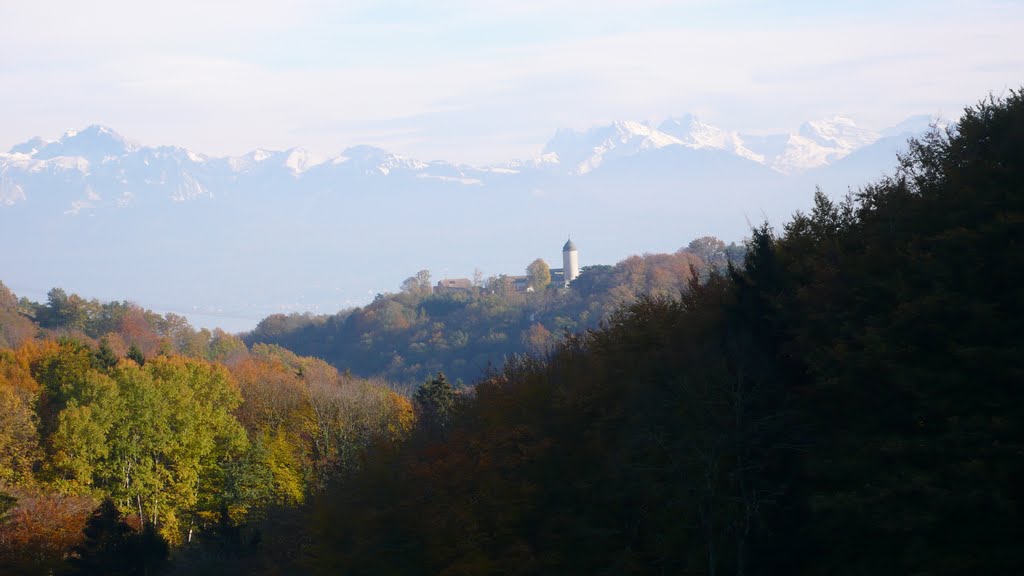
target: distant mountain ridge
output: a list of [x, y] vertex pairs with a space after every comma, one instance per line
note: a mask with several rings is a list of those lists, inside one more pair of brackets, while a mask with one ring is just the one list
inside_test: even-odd
[[[26, 199], [26, 194], [36, 187], [79, 187], [88, 197], [77, 200], [78, 211], [104, 202], [121, 207], [128, 206], [142, 189], [161, 189], [169, 199], [178, 202], [211, 195], [253, 179], [308, 178], [320, 184], [336, 179], [398, 175], [469, 185], [486, 185], [492, 180], [523, 172], [577, 176], [593, 172], [616, 160], [638, 156], [669, 147], [722, 151], [789, 176], [829, 165], [884, 138], [913, 136], [927, 129], [931, 120], [928, 116], [915, 116], [893, 127], [878, 131], [858, 127], [852, 119], [841, 116], [803, 123], [797, 133], [757, 135], [725, 131], [690, 114], [665, 120], [656, 128], [639, 122], [619, 121], [581, 131], [560, 128], [536, 158], [486, 166], [478, 166], [437, 161], [425, 162], [366, 145], [350, 147], [335, 157], [321, 157], [300, 147], [279, 151], [257, 149], [239, 157], [214, 157], [175, 146], [144, 146], [126, 138], [110, 128], [98, 125], [67, 132], [54, 142], [35, 137], [0, 154], [0, 205], [11, 205]], [[77, 213], [69, 202], [68, 210]]]
[[[796, 133], [760, 135], [725, 130], [686, 114], [656, 126], [624, 120], [584, 130], [559, 129], [536, 157], [486, 166], [409, 158], [375, 146], [352, 146], [333, 156], [320, 156], [298, 147], [285, 150], [257, 149], [241, 156], [218, 157], [176, 146], [147, 146], [100, 125], [69, 131], [54, 141], [34, 137], [0, 154], [0, 243], [17, 248], [0, 252], [0, 267], [14, 290], [39, 297], [52, 286], [73, 286], [88, 297], [111, 298], [129, 292], [150, 308], [187, 314], [197, 309], [236, 322], [220, 326], [244, 331], [271, 313], [298, 311], [330, 312], [364, 303], [376, 293], [396, 289], [404, 277], [428, 267], [439, 276], [469, 277], [477, 267], [489, 274], [519, 273], [538, 255], [556, 263], [566, 235], [580, 240], [582, 265], [616, 262], [641, 250], [673, 251], [689, 239], [705, 235], [740, 241], [758, 221], [780, 222], [808, 204], [816, 185], [837, 196], [893, 170], [907, 138], [928, 129], [928, 117], [915, 117], [885, 130], [866, 130], [843, 116], [803, 124]], [[191, 316], [198, 326], [211, 323]]]

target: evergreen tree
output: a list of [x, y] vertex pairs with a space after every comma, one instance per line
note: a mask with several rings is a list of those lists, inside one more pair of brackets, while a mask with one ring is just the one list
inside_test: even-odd
[[98, 349], [94, 354], [93, 359], [93, 366], [97, 369], [103, 371], [108, 371], [117, 365], [118, 358], [111, 347], [107, 338], [101, 338]]
[[130, 347], [126, 357], [134, 362], [141, 367], [145, 364], [145, 357], [140, 348], [136, 344], [132, 344]]
[[444, 431], [449, 425], [455, 411], [457, 395], [454, 389], [447, 380], [444, 374], [439, 372], [435, 378], [427, 380], [415, 392], [413, 398], [423, 428], [432, 432]]
[[76, 576], [148, 576], [157, 574], [167, 559], [168, 545], [151, 527], [138, 534], [125, 522], [113, 501], [108, 498], [103, 501], [88, 520], [84, 529], [84, 542], [75, 548], [69, 562], [70, 567], [69, 574]]

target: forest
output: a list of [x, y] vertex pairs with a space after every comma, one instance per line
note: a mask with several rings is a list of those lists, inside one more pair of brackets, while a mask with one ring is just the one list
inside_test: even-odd
[[[0, 290], [0, 565], [11, 574], [737, 574], [1020, 574], [1024, 569], [1020, 540], [1024, 453], [1023, 289], [1019, 281], [1024, 255], [1024, 91], [1012, 91], [970, 107], [952, 127], [910, 142], [897, 172], [839, 200], [817, 191], [812, 211], [796, 214], [778, 230], [765, 225], [752, 230], [740, 264], [707, 265], [685, 250], [675, 256], [680, 275], [657, 287], [634, 278], [628, 298], [585, 298], [619, 267], [588, 275], [578, 290], [522, 295], [534, 322], [563, 334], [508, 356], [466, 386], [455, 385], [451, 360], [404, 359], [421, 367], [382, 372], [399, 379], [444, 366], [408, 394], [281, 346], [202, 330], [126, 303], [98, 304], [52, 291], [46, 304], [33, 304]], [[270, 338], [311, 330], [317, 340], [357, 333], [396, 339], [399, 332], [358, 330], [362, 322], [406, 328], [413, 343], [449, 309], [503, 305], [489, 289], [460, 301], [408, 290], [335, 318], [276, 318], [256, 330]], [[487, 327], [463, 330], [471, 351]], [[376, 373], [387, 358], [373, 357], [358, 369]], [[497, 330], [511, 339], [521, 315]], [[535, 319], [571, 318], [565, 326]]]
[[381, 382], [343, 374], [321, 360], [298, 356], [280, 347], [258, 344], [248, 348], [238, 338], [219, 331], [193, 330], [181, 317], [158, 315], [125, 302], [101, 304], [52, 290], [45, 306], [19, 301], [0, 284], [0, 333], [6, 346], [0, 350], [0, 565], [4, 574], [192, 574], [207, 567], [206, 555], [230, 533], [236, 543], [255, 541], [255, 527], [273, 515], [275, 509], [298, 506], [322, 489], [331, 477], [356, 469], [368, 446], [398, 441], [409, 434], [414, 420], [412, 403]]

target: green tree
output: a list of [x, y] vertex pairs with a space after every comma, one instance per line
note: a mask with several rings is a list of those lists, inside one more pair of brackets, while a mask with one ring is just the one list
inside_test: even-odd
[[47, 438], [48, 459], [46, 469], [50, 478], [59, 485], [74, 490], [84, 490], [94, 488], [103, 472], [99, 469], [111, 453], [109, 434], [123, 414], [124, 406], [116, 383], [106, 375], [90, 370], [74, 388], [68, 391], [65, 400], [65, 408], [58, 414], [55, 431]]
[[107, 371], [113, 368], [118, 363], [118, 358], [111, 347], [108, 339], [105, 337], [100, 340], [98, 349], [94, 354], [94, 360], [93, 364], [95, 368], [103, 371]]
[[119, 366], [114, 375], [125, 398], [124, 418], [113, 427], [110, 444], [113, 452], [108, 468], [111, 493], [135, 509], [150, 523], [157, 524], [168, 537], [176, 540], [191, 522], [215, 511], [219, 506], [217, 499], [202, 500], [202, 495], [222, 494], [224, 483], [223, 465], [243, 453], [247, 443], [245, 432], [231, 413], [241, 401], [239, 392], [224, 369], [201, 361], [178, 358], [155, 358], [142, 369], [129, 365]]
[[135, 362], [140, 367], [145, 364], [145, 357], [142, 351], [137, 345], [133, 343], [130, 347], [127, 354], [127, 358]]
[[457, 394], [443, 373], [438, 373], [436, 377], [425, 381], [416, 391], [413, 396], [414, 404], [418, 412], [421, 424], [427, 430], [433, 432], [442, 432], [449, 426], [455, 410], [457, 398]]
[[45, 442], [47, 438], [56, 428], [58, 415], [82, 386], [92, 366], [92, 351], [82, 343], [74, 340], [62, 339], [56, 348], [49, 350], [31, 362], [31, 373], [42, 389], [37, 402], [37, 411], [40, 421], [40, 438]]
[[536, 291], [540, 291], [551, 283], [551, 276], [550, 267], [542, 258], [538, 258], [529, 264], [526, 270], [527, 273], [528, 285]]
[[6, 514], [17, 505], [17, 498], [4, 492], [0, 492], [0, 525], [6, 520]]

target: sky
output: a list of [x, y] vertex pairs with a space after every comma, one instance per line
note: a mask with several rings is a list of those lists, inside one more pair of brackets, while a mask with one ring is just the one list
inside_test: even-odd
[[1024, 80], [1024, 55], [1018, 36], [1024, 28], [1024, 3], [992, 0], [863, 1], [645, 0], [390, 1], [266, 0], [176, 0], [172, 3], [129, 0], [3, 1], [0, 10], [0, 150], [35, 136], [56, 140], [64, 131], [99, 123], [147, 145], [174, 144], [212, 155], [241, 155], [255, 148], [282, 149], [298, 146], [329, 156], [353, 145], [370, 144], [422, 159], [485, 163], [535, 156], [558, 127], [582, 129], [616, 120], [658, 121], [689, 112], [725, 128], [761, 132], [793, 130], [806, 120], [844, 113], [868, 128], [885, 128], [917, 113], [951, 118], [989, 92], [1004, 93]]

